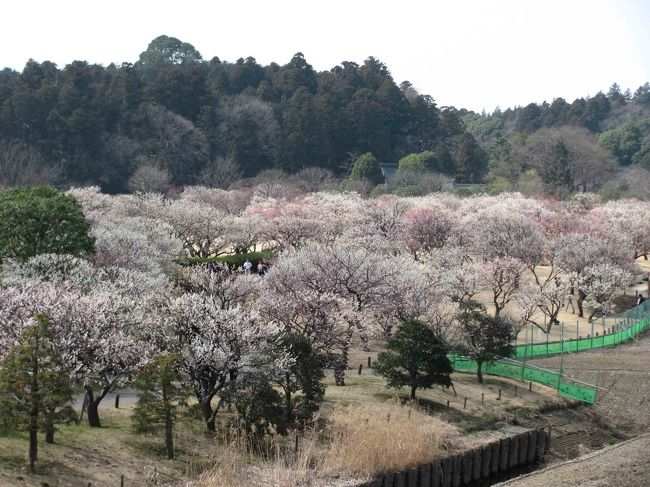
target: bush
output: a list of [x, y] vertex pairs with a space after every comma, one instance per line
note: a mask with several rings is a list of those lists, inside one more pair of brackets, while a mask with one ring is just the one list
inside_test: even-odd
[[241, 425], [247, 433], [256, 436], [262, 436], [266, 433], [274, 431], [286, 433], [286, 424], [284, 420], [284, 411], [282, 405], [282, 397], [272, 386], [269, 375], [262, 371], [244, 373], [231, 388], [226, 388], [222, 394], [222, 398], [225, 404], [232, 407], [236, 410]]
[[399, 160], [399, 169], [404, 170], [408, 170], [420, 172], [433, 171], [440, 171], [440, 161], [434, 152], [430, 151], [425, 151], [420, 153], [412, 153]]
[[385, 182], [384, 176], [379, 162], [372, 153], [367, 153], [358, 157], [353, 164], [352, 170], [348, 178], [351, 181], [358, 181], [366, 179], [370, 181], [373, 185], [381, 184]]

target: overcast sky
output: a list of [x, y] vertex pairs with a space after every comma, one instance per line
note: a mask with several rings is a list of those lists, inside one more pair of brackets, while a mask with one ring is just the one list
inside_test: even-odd
[[232, 63], [238, 58], [252, 56], [261, 64], [287, 63], [295, 52], [302, 52], [316, 70], [326, 70], [346, 60], [361, 63], [370, 55], [386, 63], [397, 83], [407, 79], [421, 92], [431, 95], [440, 106], [451, 105], [480, 111], [552, 100], [560, 96], [568, 100], [606, 90], [614, 82], [633, 91], [650, 78], [650, 0], [373, 0], [330, 0], [326, 2], [275, 0], [222, 1], [218, 0], [122, 0], [104, 1], [80, 0], [9, 0], [3, 7], [3, 21], [0, 30], [0, 66], [21, 70], [29, 58], [52, 61], [61, 67], [76, 59], [102, 64], [134, 62], [152, 39], [163, 33], [193, 44], [207, 60], [215, 56]]

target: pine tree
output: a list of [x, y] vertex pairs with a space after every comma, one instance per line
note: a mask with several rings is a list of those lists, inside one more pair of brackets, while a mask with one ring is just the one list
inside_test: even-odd
[[74, 412], [71, 406], [72, 398], [72, 389], [69, 378], [59, 353], [53, 342], [48, 319], [42, 315], [37, 315], [36, 323], [26, 329], [20, 337], [18, 342], [2, 360], [0, 367], [0, 425], [5, 430], [27, 429], [29, 433], [29, 472], [35, 472], [38, 443], [37, 435], [39, 428], [45, 428], [47, 443], [54, 443], [54, 424], [62, 422], [71, 422], [74, 418]]
[[136, 432], [147, 433], [153, 433], [164, 427], [167, 456], [170, 460], [174, 458], [173, 433], [173, 426], [178, 418], [178, 413], [188, 395], [188, 391], [183, 385], [183, 376], [179, 370], [178, 365], [181, 359], [175, 354], [160, 354], [147, 364], [138, 376], [134, 385], [142, 392], [136, 404], [132, 417], [133, 425]]
[[394, 336], [389, 339], [386, 346], [388, 352], [381, 352], [374, 367], [374, 372], [386, 378], [388, 388], [401, 388], [407, 385], [411, 389], [410, 398], [414, 400], [417, 388], [431, 388], [436, 385], [440, 385], [448, 387], [452, 385], [450, 375], [452, 371], [452, 366], [447, 356], [447, 352], [441, 340], [432, 329], [425, 324], [415, 320], [413, 321], [406, 321], [401, 324]]
[[367, 180], [375, 185], [384, 183], [385, 181], [383, 173], [379, 162], [372, 153], [367, 153], [360, 156], [355, 160], [350, 174], [348, 178], [351, 181], [356, 181]]

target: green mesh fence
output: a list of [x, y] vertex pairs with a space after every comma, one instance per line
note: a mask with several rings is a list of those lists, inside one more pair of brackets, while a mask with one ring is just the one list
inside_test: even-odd
[[614, 345], [627, 341], [646, 329], [650, 323], [650, 308], [649, 301], [644, 301], [641, 305], [614, 316], [607, 318], [614, 321], [614, 325], [610, 329], [610, 333], [606, 332], [599, 336], [592, 336], [585, 338], [578, 338], [568, 337], [564, 340], [541, 343], [527, 343], [515, 347], [515, 358], [528, 358], [549, 356], [564, 353], [577, 352]]
[[[527, 343], [515, 347], [515, 358], [528, 358], [549, 356], [564, 353], [577, 352], [614, 345], [627, 341], [645, 330], [650, 324], [650, 301], [644, 301], [641, 305], [609, 318], [614, 320], [614, 325], [609, 333], [598, 336], [541, 343]], [[546, 385], [557, 390], [559, 396], [594, 404], [597, 400], [597, 387], [565, 379], [560, 373], [544, 369], [528, 364], [506, 359], [483, 365], [482, 369], [485, 374], [500, 376], [523, 381], [530, 381]], [[450, 354], [449, 356], [455, 371], [475, 373], [477, 368], [476, 362], [466, 357]]]
[[[486, 374], [500, 376], [523, 381], [530, 381], [542, 384], [548, 386], [557, 390], [559, 396], [578, 400], [592, 404], [596, 404], [597, 392], [597, 388], [587, 385], [575, 384], [564, 380], [560, 373], [544, 369], [527, 364], [512, 361], [509, 359], [505, 359], [482, 365], [482, 371]], [[452, 363], [454, 370], [460, 372], [476, 373], [477, 368], [477, 363], [469, 358], [457, 355], [449, 354], [448, 357]]]

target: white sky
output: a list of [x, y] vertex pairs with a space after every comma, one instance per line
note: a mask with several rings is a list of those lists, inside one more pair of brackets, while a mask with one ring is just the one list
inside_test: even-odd
[[9, 0], [3, 7], [3, 18], [0, 27], [0, 66], [21, 70], [29, 58], [54, 61], [61, 67], [76, 59], [101, 64], [135, 62], [151, 40], [161, 34], [176, 37], [195, 46], [207, 60], [215, 56], [232, 63], [239, 57], [254, 56], [260, 64], [287, 63], [295, 52], [303, 52], [308, 62], [321, 72], [345, 61], [361, 62], [370, 55], [386, 63], [397, 83], [408, 79], [420, 92], [431, 95], [440, 106], [449, 105], [477, 110], [503, 108], [562, 97], [568, 100], [606, 90], [614, 82], [633, 91], [650, 78], [650, 0], [356, 0], [319, 2], [284, 0], [250, 0], [244, 1], [198, 0]]

